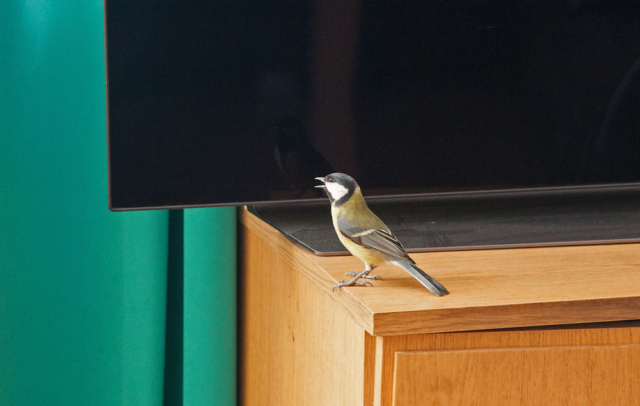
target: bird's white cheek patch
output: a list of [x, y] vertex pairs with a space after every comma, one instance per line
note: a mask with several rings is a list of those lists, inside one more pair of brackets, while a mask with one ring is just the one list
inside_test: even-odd
[[333, 182], [327, 182], [326, 185], [328, 191], [331, 195], [334, 200], [339, 200], [348, 193], [348, 189], [341, 185], [337, 183]]

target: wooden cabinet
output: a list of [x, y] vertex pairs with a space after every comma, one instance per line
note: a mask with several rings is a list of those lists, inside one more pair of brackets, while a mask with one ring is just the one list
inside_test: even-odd
[[442, 298], [434, 297], [401, 269], [385, 265], [375, 270], [385, 280], [373, 282], [374, 286], [332, 290], [345, 271], [360, 270], [362, 263], [353, 257], [317, 257], [298, 246], [248, 212], [242, 211], [240, 218], [241, 322], [241, 398], [244, 405], [623, 405], [640, 405], [640, 322], [634, 321], [640, 319], [640, 244], [425, 253], [411, 255], [420, 266], [450, 289], [451, 294]]

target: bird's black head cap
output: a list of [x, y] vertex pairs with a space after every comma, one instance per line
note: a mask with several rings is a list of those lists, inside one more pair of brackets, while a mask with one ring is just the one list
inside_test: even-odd
[[332, 204], [333, 202], [337, 207], [348, 201], [354, 193], [359, 187], [356, 181], [351, 176], [341, 173], [336, 172], [328, 175], [323, 178], [315, 178], [325, 183], [318, 187], [323, 187], [326, 191]]

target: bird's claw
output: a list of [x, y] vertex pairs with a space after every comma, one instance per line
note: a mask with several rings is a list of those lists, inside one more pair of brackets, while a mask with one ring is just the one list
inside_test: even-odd
[[342, 287], [353, 286], [373, 286], [371, 282], [365, 281], [367, 282], [361, 282], [357, 283], [353, 281], [346, 282], [340, 279], [340, 283], [334, 286], [332, 290], [339, 289]]
[[343, 275], [353, 276], [353, 279], [347, 282], [340, 280], [340, 283], [334, 286], [334, 290], [342, 287], [349, 286], [373, 286], [369, 281], [361, 282], [357, 282], [360, 278], [369, 279], [375, 279], [382, 280], [381, 276], [375, 275], [367, 275], [376, 266], [370, 265], [372, 264], [368, 264], [365, 270], [359, 273], [355, 272], [347, 272]]
[[365, 281], [365, 282], [356, 283], [352, 286], [373, 286], [371, 282]]
[[[361, 278], [378, 280], [382, 280], [382, 278], [378, 275], [362, 275]], [[348, 276], [355, 276], [359, 274], [356, 272], [347, 272], [343, 275]]]

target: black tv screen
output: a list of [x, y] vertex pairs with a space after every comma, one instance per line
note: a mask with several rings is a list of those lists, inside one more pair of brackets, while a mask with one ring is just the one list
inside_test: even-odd
[[354, 176], [367, 196], [605, 184], [640, 183], [640, 2], [615, 0], [528, 1], [486, 0], [422, 1], [400, 0], [339, 2], [292, 0], [254, 1], [106, 0], [110, 205], [113, 210], [226, 205], [321, 199], [314, 178], [337, 170]]

